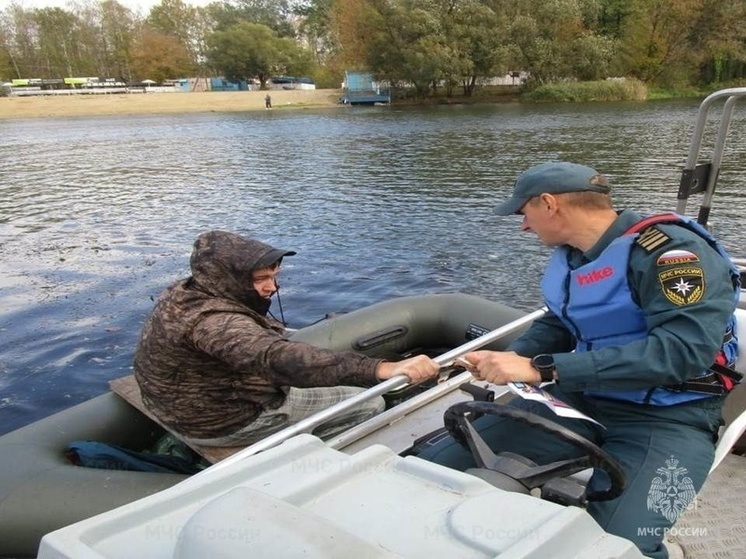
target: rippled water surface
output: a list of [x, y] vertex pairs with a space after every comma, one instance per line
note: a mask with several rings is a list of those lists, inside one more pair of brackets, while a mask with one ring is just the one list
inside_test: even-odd
[[[517, 174], [530, 165], [553, 158], [587, 163], [612, 177], [617, 205], [645, 211], [673, 210], [680, 172], [688, 150], [698, 102], [624, 104], [371, 109], [0, 121], [0, 434], [107, 390], [107, 380], [129, 373], [138, 333], [154, 299], [169, 282], [188, 274], [188, 258], [194, 237], [202, 231], [221, 228], [256, 237], [299, 253], [283, 264], [282, 299], [286, 319], [293, 328], [306, 325], [331, 312], [344, 312], [399, 295], [464, 291], [530, 310], [539, 305], [538, 281], [549, 252], [532, 235], [519, 233], [517, 218], [500, 218], [491, 213], [495, 203], [508, 195]], [[746, 255], [746, 235], [731, 226], [743, 223], [746, 176], [746, 118], [740, 114], [733, 123], [713, 211], [716, 230], [734, 255]]]

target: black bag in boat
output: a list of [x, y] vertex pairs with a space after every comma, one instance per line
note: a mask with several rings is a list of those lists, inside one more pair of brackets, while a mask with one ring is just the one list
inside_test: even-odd
[[70, 443], [65, 453], [66, 457], [75, 465], [85, 467], [105, 469], [169, 473], [192, 474], [199, 472], [206, 466], [198, 455], [181, 442], [176, 449], [174, 444], [169, 445], [168, 454], [161, 454], [146, 452], [139, 452], [115, 445], [93, 441], [81, 440]]

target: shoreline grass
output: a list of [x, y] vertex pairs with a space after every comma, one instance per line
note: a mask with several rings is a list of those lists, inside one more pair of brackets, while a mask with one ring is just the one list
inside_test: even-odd
[[609, 101], [644, 101], [648, 99], [648, 87], [641, 81], [634, 79], [614, 79], [583, 82], [573, 82], [542, 85], [521, 95], [521, 100], [531, 102], [586, 102]]

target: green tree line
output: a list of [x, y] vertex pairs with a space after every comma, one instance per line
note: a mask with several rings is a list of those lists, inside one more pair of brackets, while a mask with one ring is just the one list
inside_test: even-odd
[[16, 78], [111, 77], [130, 82], [200, 76], [223, 76], [232, 80], [258, 79], [263, 86], [271, 75], [301, 75], [313, 77], [319, 87], [338, 87], [346, 70], [369, 70], [378, 78], [425, 96], [441, 90], [471, 95], [487, 79], [514, 71], [526, 72], [528, 89], [537, 85], [602, 79], [608, 77], [632, 77], [659, 87], [703, 86], [733, 82], [746, 77], [746, 0], [225, 0], [197, 8], [178, 0], [163, 0], [147, 13], [134, 12], [115, 0], [72, 0], [66, 8], [24, 8], [21, 2], [13, 1], [0, 12], [0, 81]]

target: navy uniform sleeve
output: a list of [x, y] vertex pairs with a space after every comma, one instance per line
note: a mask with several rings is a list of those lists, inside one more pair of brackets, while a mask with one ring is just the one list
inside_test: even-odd
[[555, 355], [559, 379], [565, 391], [638, 389], [679, 383], [700, 374], [712, 364], [722, 343], [727, 323], [735, 308], [734, 289], [727, 262], [700, 236], [681, 225], [657, 225], [658, 229], [670, 239], [651, 251], [636, 244], [632, 250], [628, 275], [631, 289], [644, 313], [649, 335], [644, 339], [620, 346], [611, 346], [584, 353], [570, 353]]
[[544, 316], [533, 321], [530, 327], [521, 335], [509, 345], [508, 350], [514, 351], [521, 356], [532, 357], [541, 353], [559, 353], [572, 351], [575, 344], [575, 338], [556, 315], [549, 310]]

